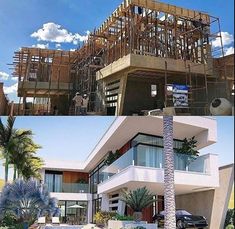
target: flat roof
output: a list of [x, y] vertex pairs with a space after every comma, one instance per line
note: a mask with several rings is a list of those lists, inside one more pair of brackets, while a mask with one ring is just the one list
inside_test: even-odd
[[[101, 138], [84, 162], [66, 161], [54, 161], [46, 160], [43, 168], [46, 169], [60, 170], [77, 171], [89, 172], [98, 164], [109, 151], [114, 151], [121, 148], [125, 144], [138, 133], [144, 133], [158, 136], [162, 136], [163, 128], [163, 118], [158, 116], [138, 117], [131, 117], [119, 116], [115, 120]], [[210, 145], [217, 141], [217, 122], [215, 118], [209, 117], [202, 117], [196, 116], [192, 118], [191, 116], [182, 117], [178, 116], [175, 116], [173, 126], [175, 139], [182, 139], [191, 137], [195, 136], [198, 141], [198, 150]]]

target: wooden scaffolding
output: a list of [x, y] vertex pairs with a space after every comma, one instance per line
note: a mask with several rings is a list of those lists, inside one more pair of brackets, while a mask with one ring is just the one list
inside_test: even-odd
[[[207, 109], [205, 107], [208, 102], [208, 78], [213, 82], [217, 80], [213, 72], [213, 59], [220, 52], [219, 56], [224, 56], [222, 40], [219, 19], [204, 13], [151, 0], [125, 0], [103, 24], [89, 35], [87, 40], [82, 47], [74, 52], [54, 50], [46, 50], [31, 48], [23, 48], [19, 51], [15, 53], [14, 60], [15, 70], [14, 75], [19, 77], [18, 95], [21, 103], [23, 98], [23, 107], [22, 114], [26, 114], [26, 97], [33, 97], [32, 113], [35, 113], [35, 97], [47, 98], [47, 103], [46, 114], [50, 113], [52, 104], [56, 106], [56, 97], [67, 97], [67, 114], [72, 114], [72, 106], [71, 102], [72, 98], [77, 91], [83, 94], [88, 94], [90, 99], [89, 107], [89, 111], [101, 111], [105, 108], [103, 106], [108, 100], [110, 103], [117, 102], [111, 98], [118, 98], [119, 91], [114, 89], [115, 93], [106, 93], [105, 89], [106, 85], [101, 81], [97, 84], [97, 72], [118, 60], [130, 54], [160, 58], [165, 60], [163, 75], [166, 87], [172, 80], [171, 72], [169, 72], [167, 59], [179, 60], [185, 63], [184, 73], [181, 72], [184, 76], [185, 85], [188, 85], [190, 89], [190, 101], [191, 107]], [[198, 65], [204, 66], [204, 76], [200, 78], [200, 83], [198, 83], [198, 77], [194, 70]], [[218, 38], [221, 42], [220, 50], [214, 50], [211, 42]], [[172, 102], [167, 95], [167, 88], [165, 88], [165, 106], [171, 106]], [[217, 26], [219, 31], [212, 31]], [[202, 113], [208, 114], [204, 110]]]

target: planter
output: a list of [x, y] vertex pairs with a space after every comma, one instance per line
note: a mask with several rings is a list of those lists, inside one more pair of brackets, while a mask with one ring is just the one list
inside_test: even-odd
[[108, 229], [122, 229], [124, 228], [133, 229], [137, 227], [143, 227], [147, 229], [157, 229], [157, 225], [155, 224], [149, 224], [145, 221], [138, 222], [138, 223], [134, 221], [123, 221], [113, 220], [109, 220], [108, 223]]
[[143, 216], [142, 212], [134, 212], [133, 215], [133, 217], [136, 222], [140, 222], [142, 220], [142, 216]]

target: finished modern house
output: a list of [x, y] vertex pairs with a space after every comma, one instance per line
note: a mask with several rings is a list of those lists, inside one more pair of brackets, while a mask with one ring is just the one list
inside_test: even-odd
[[[58, 198], [61, 211], [61, 222], [73, 223], [77, 219], [75, 223], [84, 224], [93, 221], [93, 216], [98, 210], [115, 211], [121, 214], [132, 214], [131, 210], [120, 200], [120, 194], [123, 189], [128, 190], [132, 190], [142, 187], [147, 187], [155, 196], [156, 201], [151, 207], [147, 208], [143, 211], [144, 220], [151, 222], [154, 214], [164, 210], [164, 201], [159, 201], [164, 199], [164, 163], [163, 140], [163, 121], [162, 117], [118, 117], [112, 124], [97, 144], [93, 150], [84, 162], [46, 161], [42, 171], [43, 182], [47, 185], [52, 196]], [[175, 179], [176, 207], [179, 209], [184, 209], [194, 214], [204, 215], [208, 220], [211, 229], [222, 228], [231, 194], [233, 182], [233, 165], [229, 165], [221, 168], [218, 167], [218, 155], [211, 153], [197, 157], [194, 161], [190, 161], [187, 155], [177, 153], [177, 149], [181, 148], [183, 139], [194, 137], [197, 141], [197, 149], [200, 150], [217, 142], [217, 124], [216, 120], [210, 117], [174, 117], [174, 140], [175, 162]], [[111, 152], [117, 155], [111, 159], [108, 155]]]

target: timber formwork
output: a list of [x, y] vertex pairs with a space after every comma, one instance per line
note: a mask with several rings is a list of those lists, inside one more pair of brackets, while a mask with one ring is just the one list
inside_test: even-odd
[[71, 82], [70, 66], [72, 62], [76, 56], [76, 52], [31, 48], [20, 48], [22, 49], [15, 53], [14, 60], [15, 70], [13, 75], [19, 79], [18, 88], [18, 96], [20, 99], [19, 104], [23, 104], [19, 107], [18, 114], [25, 114], [27, 109], [27, 98], [31, 98], [33, 99], [30, 113], [37, 114], [36, 108], [37, 98], [44, 98], [47, 102], [47, 106], [43, 105], [44, 109], [43, 113], [49, 114], [51, 110], [51, 103], [52, 101], [54, 106], [61, 106], [60, 100], [66, 103], [68, 102], [63, 99], [69, 96], [73, 86]]
[[[147, 91], [140, 90], [146, 81], [159, 86], [161, 97], [158, 102], [161, 104], [158, 108], [173, 106], [172, 98], [168, 96], [167, 89], [167, 85], [172, 84], [181, 84], [188, 85], [190, 89], [189, 94], [189, 107], [188, 112], [191, 114], [208, 114], [208, 78], [214, 83], [215, 77], [213, 71], [213, 57], [219, 53], [223, 57], [223, 47], [219, 19], [204, 13], [154, 1], [138, 0], [130, 0], [124, 2], [105, 22], [95, 33], [96, 36], [102, 38], [105, 45], [103, 58], [105, 67], [97, 72], [97, 81], [103, 85], [106, 97], [106, 107], [111, 107], [110, 112], [119, 115], [130, 115], [134, 113], [140, 113], [141, 108], [148, 110], [157, 106], [157, 104], [150, 104], [146, 105], [147, 97], [143, 98]], [[212, 40], [218, 39], [221, 45], [216, 51], [212, 46]], [[131, 103], [137, 103], [132, 108]], [[151, 100], [149, 91], [149, 101]], [[137, 85], [139, 80], [139, 89]]]
[[[68, 105], [64, 112], [68, 114], [72, 98], [77, 91], [83, 94], [88, 94], [90, 99], [89, 111], [100, 112], [105, 114], [128, 115], [138, 113], [142, 110], [148, 110], [161, 107], [173, 106], [172, 98], [168, 96], [167, 86], [174, 83], [188, 85], [190, 89], [189, 96], [189, 109], [186, 111], [193, 115], [195, 110], [200, 114], [208, 114], [208, 80], [213, 84], [218, 81], [213, 66], [213, 57], [224, 55], [219, 19], [204, 13], [150, 0], [125, 0], [102, 25], [99, 29], [93, 31], [80, 49], [73, 52], [46, 50], [23, 48], [15, 54], [15, 76], [19, 77], [18, 95], [23, 99], [25, 105], [27, 97], [44, 97], [48, 98], [48, 112], [50, 106], [56, 106], [61, 96]], [[157, 98], [151, 98], [149, 90], [143, 91], [142, 86], [146, 83], [158, 85], [158, 101], [152, 102]], [[214, 39], [219, 39], [221, 43], [220, 48], [214, 49], [211, 44]]]

